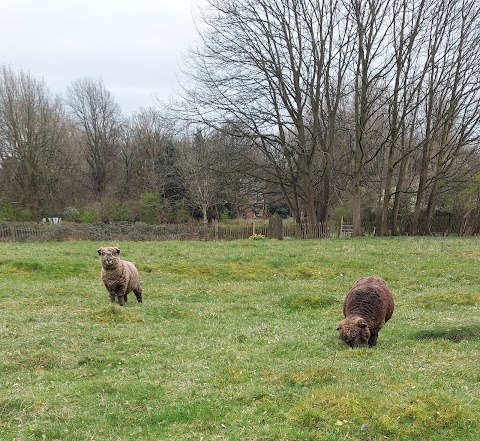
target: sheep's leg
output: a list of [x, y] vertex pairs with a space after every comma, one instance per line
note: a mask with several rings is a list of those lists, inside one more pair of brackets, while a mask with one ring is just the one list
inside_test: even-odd
[[120, 289], [117, 295], [120, 307], [125, 305], [127, 295], [126, 288], [122, 289]]
[[111, 302], [114, 303], [116, 298], [116, 294], [114, 290], [109, 288], [108, 287], [109, 297]]
[[369, 347], [373, 347], [376, 346], [377, 341], [378, 337], [378, 330], [372, 330], [370, 336], [370, 337], [368, 341], [368, 345]]
[[136, 297], [138, 302], [141, 303], [142, 303], [142, 289], [140, 288], [136, 289], [133, 290], [133, 291]]

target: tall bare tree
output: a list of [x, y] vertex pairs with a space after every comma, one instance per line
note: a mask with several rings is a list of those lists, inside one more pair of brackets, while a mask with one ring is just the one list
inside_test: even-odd
[[471, 173], [470, 167], [462, 167], [466, 160], [466, 156], [474, 153], [472, 147], [478, 142], [479, 110], [478, 66], [480, 62], [479, 39], [478, 29], [480, 25], [480, 7], [477, 2], [470, 0], [444, 0], [436, 3], [429, 20], [433, 25], [430, 32], [427, 58], [428, 72], [425, 84], [425, 102], [424, 123], [422, 127], [422, 155], [411, 232], [415, 235], [419, 230], [419, 225], [422, 208], [426, 206], [427, 229], [431, 223], [436, 206], [436, 200], [443, 185], [452, 180], [464, 181], [463, 171]]
[[391, 68], [391, 54], [387, 44], [388, 36], [391, 31], [392, 24], [390, 12], [391, 0], [384, 1], [378, 0], [350, 0], [348, 7], [351, 14], [354, 18], [357, 41], [356, 52], [357, 56], [354, 75], [354, 115], [355, 123], [354, 137], [352, 205], [352, 212], [353, 234], [359, 237], [362, 233], [361, 214], [363, 193], [362, 182], [364, 175], [365, 165], [373, 161], [385, 144], [385, 134], [378, 131], [384, 124], [380, 120], [383, 116], [386, 98], [386, 83], [385, 79]]
[[[336, 150], [342, 150], [339, 133], [343, 124], [342, 117], [350, 89], [350, 83], [348, 77], [348, 70], [350, 65], [354, 60], [354, 51], [355, 37], [353, 21], [339, 1], [330, 1], [317, 1], [315, 9], [316, 13], [311, 24], [313, 41], [318, 40], [319, 44], [313, 46], [324, 54], [316, 58], [323, 63], [315, 62], [319, 69], [324, 67], [325, 71], [320, 86], [320, 92], [319, 109], [314, 109], [313, 116], [318, 115], [319, 120], [318, 129], [321, 151], [319, 167], [322, 172], [321, 176], [322, 186], [320, 193], [318, 212], [318, 221], [327, 222], [331, 203], [332, 185], [334, 179]], [[313, 30], [318, 27], [325, 30], [316, 37]], [[313, 127], [317, 127], [315, 116]]]
[[[337, 87], [337, 81], [343, 81], [346, 52], [341, 50], [346, 41], [337, 42], [336, 25], [343, 22], [336, 16], [322, 13], [336, 10], [338, 2], [309, 0], [235, 0], [229, 1], [209, 0], [207, 9], [203, 16], [202, 46], [192, 54], [190, 72], [196, 86], [186, 92], [191, 119], [217, 128], [232, 127], [243, 132], [266, 160], [263, 170], [265, 181], [276, 181], [295, 218], [299, 221], [304, 216], [312, 223], [317, 221], [316, 201], [318, 201], [315, 177], [319, 153], [322, 148], [325, 168], [325, 185], [321, 203], [328, 206], [330, 189], [332, 133], [328, 139], [322, 131], [331, 127], [323, 118], [323, 127], [320, 113], [324, 107], [325, 87], [328, 87], [328, 112], [335, 115], [343, 86]], [[340, 58], [339, 62], [325, 59], [326, 54]], [[325, 207], [320, 214], [323, 219], [327, 212]]]
[[95, 80], [87, 78], [75, 80], [68, 88], [66, 102], [69, 107], [78, 126], [78, 143], [83, 153], [84, 158], [88, 166], [86, 172], [87, 180], [84, 184], [97, 199], [104, 195], [108, 184], [115, 176], [115, 166], [119, 150], [119, 140], [121, 133], [123, 119], [120, 108], [104, 85], [101, 79]]
[[436, 145], [435, 166], [427, 208], [426, 219], [427, 227], [430, 228], [436, 205], [436, 200], [442, 188], [449, 176], [453, 173], [456, 180], [461, 180], [461, 172], [457, 166], [460, 158], [464, 162], [473, 151], [464, 151], [465, 147], [473, 137], [478, 136], [478, 126], [480, 122], [479, 108], [480, 96], [478, 84], [472, 83], [472, 77], [478, 76], [478, 66], [480, 62], [479, 35], [480, 19], [479, 21], [480, 5], [472, 0], [464, 0], [457, 3], [453, 9], [449, 8], [450, 21], [446, 30], [446, 37], [451, 50], [445, 53], [446, 67], [440, 93], [438, 99], [435, 120], [436, 129], [434, 137]]
[[[394, 18], [390, 44], [393, 49], [395, 67], [390, 81], [391, 95], [389, 99], [389, 136], [387, 150], [386, 174], [384, 183], [383, 200], [380, 231], [382, 235], [388, 234], [389, 228], [395, 235], [397, 230], [397, 219], [401, 193], [408, 163], [407, 161], [409, 150], [405, 144], [409, 138], [404, 133], [407, 127], [407, 116], [417, 113], [417, 108], [420, 104], [418, 100], [418, 89], [421, 85], [426, 69], [420, 70], [417, 64], [421, 54], [422, 38], [422, 32], [426, 18], [427, 0], [395, 0], [392, 4]], [[393, 187], [395, 167], [399, 166], [397, 185], [395, 189], [396, 195], [392, 217], [389, 216]]]

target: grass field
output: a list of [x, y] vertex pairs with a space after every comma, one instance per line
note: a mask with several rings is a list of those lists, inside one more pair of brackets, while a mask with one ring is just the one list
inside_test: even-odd
[[[127, 307], [112, 306], [101, 283], [97, 248], [103, 244], [95, 242], [0, 244], [0, 440], [364, 440], [479, 440], [480, 432], [480, 238], [363, 238], [314, 241], [276, 241], [119, 243], [124, 259], [134, 261], [140, 270], [145, 302], [139, 306], [131, 293]], [[386, 279], [396, 300], [395, 314], [380, 333], [377, 348], [350, 349], [339, 341], [335, 328], [342, 317], [342, 300], [356, 278], [376, 274]]]

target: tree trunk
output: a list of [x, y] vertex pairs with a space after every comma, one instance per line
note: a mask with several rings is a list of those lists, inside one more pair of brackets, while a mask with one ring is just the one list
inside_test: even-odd
[[359, 184], [355, 184], [354, 187], [352, 205], [352, 214], [353, 236], [357, 237], [362, 235], [361, 218], [361, 189]]
[[394, 199], [391, 217], [391, 227], [392, 235], [396, 235], [400, 234], [398, 222], [399, 211], [401, 204], [403, 192], [403, 188], [405, 179], [406, 171], [408, 169], [409, 159], [409, 155], [404, 155], [400, 163], [400, 167], [397, 182], [396, 191]]

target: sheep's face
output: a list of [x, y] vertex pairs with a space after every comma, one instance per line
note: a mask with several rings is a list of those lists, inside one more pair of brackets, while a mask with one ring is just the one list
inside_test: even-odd
[[336, 330], [340, 331], [339, 335], [340, 339], [350, 346], [351, 348], [361, 346], [367, 345], [370, 337], [370, 331], [366, 322], [362, 317], [356, 316], [348, 317], [340, 322]]
[[97, 250], [97, 251], [100, 256], [101, 260], [102, 267], [105, 269], [112, 269], [116, 267], [120, 259], [119, 254], [120, 256], [120, 249], [116, 247], [103, 247]]

